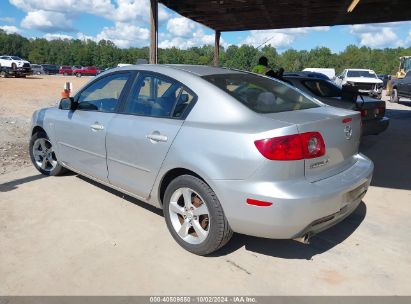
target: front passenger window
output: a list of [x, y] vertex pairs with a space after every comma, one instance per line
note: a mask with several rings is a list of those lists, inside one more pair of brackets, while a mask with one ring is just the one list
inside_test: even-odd
[[126, 83], [131, 73], [119, 73], [110, 75], [99, 80], [92, 84], [79, 94], [77, 110], [84, 110], [106, 112], [114, 112], [119, 101], [119, 99]]

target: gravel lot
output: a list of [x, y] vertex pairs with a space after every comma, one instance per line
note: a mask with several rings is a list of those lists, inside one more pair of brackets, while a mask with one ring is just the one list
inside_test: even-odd
[[82, 77], [82, 78], [58, 76], [41, 76], [33, 76], [25, 78], [0, 78], [0, 175], [17, 169], [29, 165], [28, 146], [29, 126], [32, 113], [37, 109], [44, 107], [53, 106], [60, 100], [60, 94], [63, 88], [64, 83], [68, 81], [72, 82], [75, 91], [90, 79], [90, 77]]

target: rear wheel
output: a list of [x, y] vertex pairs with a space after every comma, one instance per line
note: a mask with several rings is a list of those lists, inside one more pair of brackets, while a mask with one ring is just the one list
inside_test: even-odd
[[198, 178], [190, 175], [182, 175], [173, 180], [168, 186], [165, 193], [163, 206], [164, 214], [167, 226], [174, 239], [185, 249], [197, 255], [205, 255], [214, 252], [226, 244], [230, 239], [233, 233], [224, 214], [220, 203], [214, 192], [205, 182]]
[[60, 165], [58, 161], [55, 153], [54, 148], [45, 132], [41, 131], [34, 134], [31, 138], [29, 146], [29, 151], [31, 160], [36, 169], [41, 173], [45, 175], [54, 176], [60, 175], [67, 171], [66, 169]]
[[397, 89], [395, 88], [394, 87], [391, 91], [390, 100], [390, 102], [397, 103], [399, 102], [399, 98]]

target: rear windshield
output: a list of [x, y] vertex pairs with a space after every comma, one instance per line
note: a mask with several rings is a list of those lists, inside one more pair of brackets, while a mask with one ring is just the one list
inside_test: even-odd
[[234, 74], [220, 74], [203, 76], [203, 78], [220, 88], [245, 105], [252, 110], [258, 113], [274, 113], [306, 109], [318, 107], [320, 106], [300, 91], [282, 82], [272, 79], [251, 74], [244, 74], [236, 73]]
[[317, 96], [322, 97], [341, 97], [341, 89], [330, 81], [315, 79], [309, 79], [311, 80], [306, 80], [302, 82], [305, 87], [310, 91]]
[[373, 78], [377, 78], [376, 74], [374, 72], [366, 71], [360, 71], [362, 70], [357, 71], [353, 70], [354, 71], [348, 71], [347, 73], [347, 77], [362, 77]]

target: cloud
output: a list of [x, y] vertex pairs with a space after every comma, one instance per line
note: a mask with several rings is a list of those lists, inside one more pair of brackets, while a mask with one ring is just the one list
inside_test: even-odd
[[26, 17], [22, 20], [21, 25], [23, 28], [30, 29], [36, 29], [45, 32], [50, 32], [52, 33], [60, 31], [66, 32], [70, 32], [74, 31], [72, 24], [72, 19], [66, 15], [62, 13], [47, 11], [40, 10], [38, 11], [33, 11], [28, 13]]
[[195, 23], [186, 18], [182, 17], [177, 17], [169, 20], [168, 19], [167, 25], [167, 29], [170, 33], [180, 37], [187, 37], [191, 35], [194, 30], [196, 26]]
[[[185, 49], [193, 47], [200, 47], [204, 45], [213, 44], [215, 38], [214, 34], [207, 34], [197, 25], [194, 29], [194, 31], [184, 37], [182, 36], [174, 36], [172, 32], [165, 33], [161, 33], [159, 37], [159, 48], [167, 48], [176, 47], [180, 49]], [[225, 47], [228, 44], [221, 37], [220, 41], [220, 45]]]
[[[149, 20], [150, 16], [149, 5], [149, 0], [44, 0], [10, 0], [11, 4], [24, 11], [26, 15], [21, 22], [22, 27], [28, 29], [34, 29], [43, 32], [46, 39], [75, 38], [66, 33], [73, 33], [79, 30], [74, 28], [75, 21], [81, 13], [85, 13], [95, 15], [115, 22], [113, 27], [104, 27], [99, 34], [94, 37], [86, 35], [82, 33], [77, 33], [77, 38], [82, 39], [91, 39], [93, 40], [108, 39], [112, 41], [118, 46], [124, 48], [132, 46], [146, 46], [149, 42]], [[169, 19], [170, 15], [161, 4], [159, 7], [159, 19], [160, 25]], [[177, 32], [178, 24], [171, 28]]]
[[118, 47], [123, 48], [134, 46], [147, 46], [149, 39], [149, 30], [138, 26], [126, 23], [117, 22], [114, 27], [107, 27], [103, 28], [102, 32], [96, 36], [97, 41], [98, 40], [106, 39], [104, 40], [110, 40], [115, 43]]
[[400, 25], [409, 24], [411, 23], [407, 22], [399, 22], [397, 23], [365, 24], [357, 25], [352, 25], [350, 28], [350, 33], [354, 35], [361, 46], [365, 46], [373, 48], [394, 47], [404, 46], [404, 40], [400, 39], [395, 31]]
[[4, 31], [8, 34], [13, 34], [20, 33], [21, 31], [20, 29], [15, 26], [9, 26], [5, 25], [7, 26], [0, 26], [0, 29]]
[[11, 17], [0, 17], [0, 21], [2, 22], [9, 23], [13, 23], [15, 22], [15, 18]]
[[45, 38], [47, 40], [60, 40], [69, 39], [69, 40], [73, 39], [73, 36], [62, 34], [49, 33], [47, 34], [46, 34], [42, 37]]
[[331, 28], [326, 26], [320, 26], [322, 27], [300, 28], [284, 29], [262, 30], [252, 30], [248, 36], [239, 43], [252, 45], [256, 47], [266, 44], [270, 44], [274, 47], [281, 49], [288, 47], [298, 38], [311, 32], [316, 32], [327, 31]]
[[[43, 11], [64, 14], [66, 18], [72, 19], [80, 13], [86, 13], [102, 17], [115, 22], [130, 22], [136, 24], [148, 24], [150, 9], [149, 0], [117, 0], [113, 1], [109, 0], [10, 0], [10, 3], [29, 14], [38, 11]], [[159, 7], [159, 21], [162, 22], [167, 20], [170, 16], [161, 4]]]

